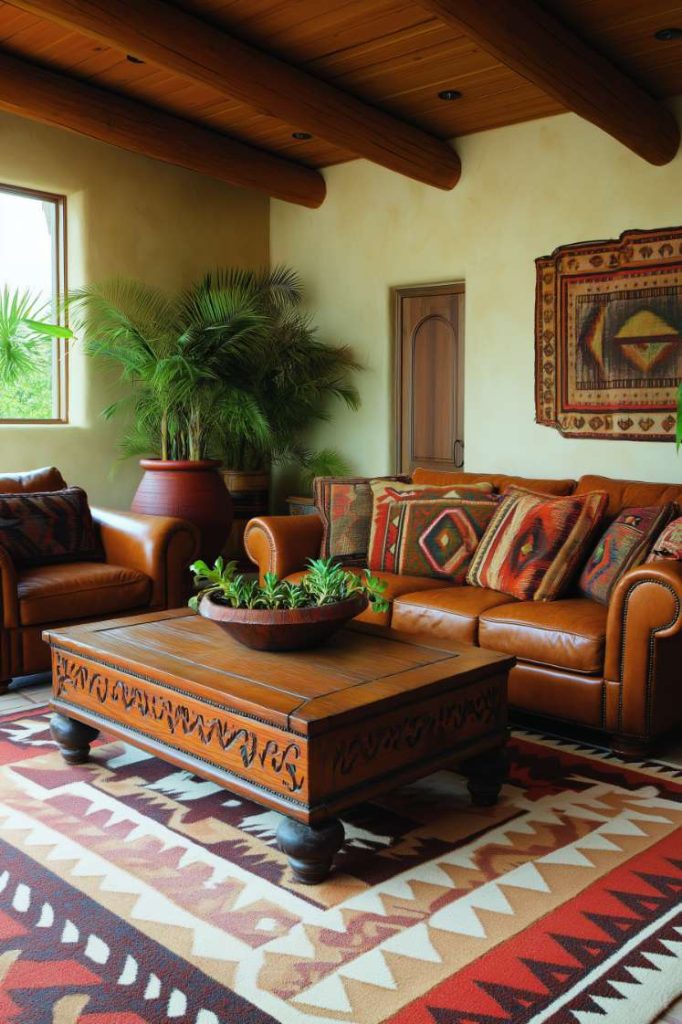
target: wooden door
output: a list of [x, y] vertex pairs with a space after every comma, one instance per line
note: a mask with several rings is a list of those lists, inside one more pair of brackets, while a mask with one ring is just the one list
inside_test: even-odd
[[396, 289], [396, 459], [398, 472], [410, 472], [416, 466], [438, 469], [462, 468], [464, 461], [463, 408], [464, 361], [464, 284], [455, 284]]

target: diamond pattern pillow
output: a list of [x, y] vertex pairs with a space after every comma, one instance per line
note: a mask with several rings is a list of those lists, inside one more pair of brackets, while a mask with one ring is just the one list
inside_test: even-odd
[[374, 571], [379, 571], [387, 552], [389, 557], [394, 557], [390, 538], [388, 534], [388, 515], [391, 502], [398, 501], [408, 502], [416, 500], [443, 499], [481, 499], [487, 494], [492, 495], [492, 484], [484, 483], [463, 487], [420, 485], [409, 483], [394, 483], [377, 480], [370, 483], [373, 500], [369, 544], [367, 558], [367, 566]]
[[340, 478], [324, 477], [316, 478], [313, 485], [315, 506], [322, 520], [324, 529], [320, 557], [327, 558], [332, 557], [346, 565], [365, 566], [367, 558], [373, 497], [370, 485], [371, 480], [403, 482], [409, 479], [403, 475], [379, 478], [357, 477]]
[[682, 561], [682, 517], [671, 520], [654, 542], [652, 550], [646, 561], [650, 562], [661, 559], [674, 560]]
[[396, 574], [449, 579], [458, 585], [464, 582], [473, 555], [496, 508], [494, 500], [441, 499], [393, 501], [389, 503], [384, 549], [379, 569]]
[[499, 504], [475, 554], [466, 579], [472, 585], [492, 589], [522, 600], [548, 601], [558, 598], [571, 582], [593, 541], [594, 533], [601, 521], [608, 503], [608, 495], [602, 491], [556, 498], [546, 498], [523, 493], [511, 494]]
[[0, 494], [0, 545], [10, 556], [17, 568], [77, 561], [102, 561], [103, 553], [96, 534], [89, 507], [86, 493], [78, 487], [71, 487], [59, 491], [12, 494]]
[[579, 582], [579, 588], [582, 594], [602, 604], [607, 604], [614, 587], [622, 575], [629, 569], [641, 564], [645, 559], [656, 538], [674, 513], [674, 504], [669, 504], [662, 506], [624, 508], [602, 535], [582, 571]]

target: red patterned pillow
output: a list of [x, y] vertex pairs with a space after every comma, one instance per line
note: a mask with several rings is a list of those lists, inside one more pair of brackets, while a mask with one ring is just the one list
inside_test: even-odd
[[17, 568], [75, 561], [102, 561], [103, 553], [96, 534], [86, 494], [81, 488], [71, 487], [58, 491], [11, 494], [0, 494], [0, 545], [10, 556]]
[[661, 559], [682, 561], [682, 517], [675, 519], [668, 524], [654, 542], [651, 553], [647, 559], [647, 563]]
[[464, 583], [472, 557], [497, 506], [494, 500], [426, 499], [390, 501], [387, 517], [386, 543], [378, 569], [397, 574], [448, 579], [457, 584]]
[[508, 495], [498, 506], [475, 554], [466, 579], [471, 585], [493, 589], [521, 600], [547, 601], [558, 598], [570, 583], [589, 548], [607, 506], [608, 496], [602, 491], [549, 499], [524, 493]]
[[380, 570], [385, 551], [389, 550], [394, 542], [389, 533], [388, 511], [392, 502], [437, 499], [480, 499], [486, 494], [492, 494], [493, 488], [491, 484], [484, 483], [463, 487], [420, 485], [409, 483], [388, 483], [376, 480], [371, 482], [371, 489], [373, 496], [372, 516], [367, 561], [368, 567], [375, 571]]
[[373, 497], [370, 485], [371, 480], [403, 482], [409, 479], [405, 476], [391, 476], [380, 478], [356, 477], [339, 478], [327, 477], [317, 477], [313, 485], [315, 506], [322, 520], [324, 529], [321, 551], [322, 558], [333, 557], [344, 564], [362, 566], [366, 564], [369, 539]]
[[625, 508], [608, 527], [592, 552], [580, 576], [579, 589], [586, 596], [606, 605], [616, 583], [625, 572], [643, 562], [656, 537], [674, 513], [675, 506], [670, 503], [663, 506]]

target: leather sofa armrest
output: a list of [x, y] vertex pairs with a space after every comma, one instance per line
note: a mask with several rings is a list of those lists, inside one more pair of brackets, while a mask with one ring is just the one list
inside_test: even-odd
[[1, 620], [3, 628], [16, 628], [19, 624], [19, 615], [17, 585], [17, 573], [11, 556], [0, 547], [0, 600]]
[[632, 738], [646, 742], [656, 735], [666, 732], [682, 720], [682, 561], [658, 560], [627, 571], [619, 581], [611, 597], [608, 614], [605, 661], [606, 694], [605, 727], [627, 740]]
[[323, 531], [323, 523], [318, 513], [304, 515], [258, 517], [250, 520], [246, 527], [244, 537], [245, 548], [249, 557], [258, 567], [261, 580], [266, 572], [274, 572], [281, 578], [305, 568], [307, 559], [319, 557]]
[[197, 556], [199, 547], [199, 532], [194, 525], [182, 519], [172, 517], [148, 515], [97, 508], [92, 508], [93, 521], [98, 525], [107, 563], [135, 569], [149, 576], [153, 583], [150, 607], [155, 609], [177, 607], [185, 604], [191, 590], [191, 582], [188, 567]]

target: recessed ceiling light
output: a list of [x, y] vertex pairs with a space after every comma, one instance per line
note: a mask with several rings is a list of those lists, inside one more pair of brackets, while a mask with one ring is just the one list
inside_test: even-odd
[[296, 131], [292, 133], [292, 138], [298, 140], [308, 140], [313, 137], [311, 133], [303, 131]]
[[460, 91], [453, 89], [446, 89], [438, 92], [438, 98], [445, 101], [452, 101], [461, 98], [462, 94]]
[[126, 55], [126, 60], [131, 63], [136, 64], [145, 64], [144, 60], [130, 54]]
[[654, 34], [655, 38], [660, 41], [669, 41], [682, 38], [682, 28], [674, 27], [669, 27], [658, 30]]

